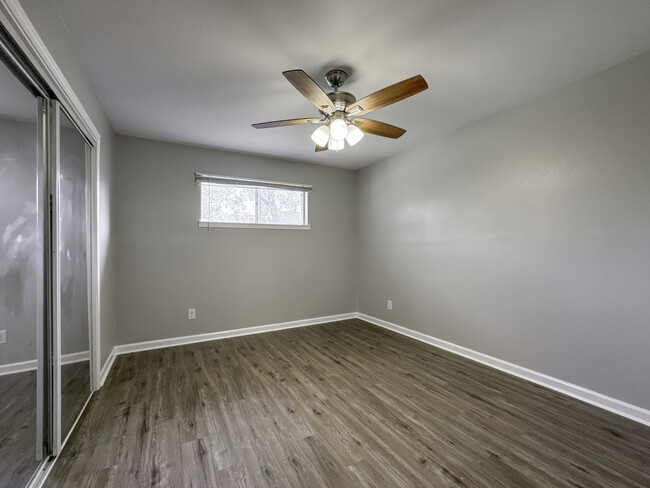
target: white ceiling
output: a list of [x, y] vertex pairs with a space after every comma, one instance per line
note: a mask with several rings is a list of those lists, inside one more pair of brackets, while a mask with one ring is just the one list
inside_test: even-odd
[[[400, 0], [317, 1], [307, 0], [54, 0], [85, 70], [117, 133], [281, 157], [354, 169], [389, 156], [421, 142], [444, 135], [475, 120], [516, 105], [650, 49], [650, 2], [646, 0]], [[338, 153], [315, 153], [309, 135], [314, 126], [299, 126], [260, 130], [252, 129], [251, 123], [288, 118], [317, 116], [316, 110], [282, 76], [281, 71], [302, 68], [325, 88], [324, 75], [329, 67], [349, 66], [353, 73], [345, 88], [358, 98], [418, 73], [428, 81], [429, 90], [372, 114], [372, 118], [405, 128], [409, 132], [396, 141], [368, 135], [361, 143]]]

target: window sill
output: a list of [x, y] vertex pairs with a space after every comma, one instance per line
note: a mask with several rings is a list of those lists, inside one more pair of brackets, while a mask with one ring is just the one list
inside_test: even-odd
[[288, 230], [310, 230], [311, 226], [309, 225], [291, 225], [269, 224], [238, 223], [209, 222], [199, 221], [197, 225], [201, 228], [224, 228], [247, 229]]

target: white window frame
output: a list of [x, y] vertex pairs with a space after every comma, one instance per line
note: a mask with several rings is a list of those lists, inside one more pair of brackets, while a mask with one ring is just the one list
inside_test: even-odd
[[[309, 193], [312, 189], [312, 185], [308, 185], [262, 180], [212, 175], [201, 173], [195, 173], [195, 183], [199, 190], [202, 184], [225, 185], [258, 189], [277, 189], [301, 192], [303, 200], [303, 225], [260, 223], [249, 223], [217, 222], [198, 220], [198, 228], [218, 228], [253, 229], [294, 230], [310, 230], [308, 207], [309, 201]], [[255, 206], [255, 219], [257, 222], [259, 200], [256, 191]], [[201, 204], [199, 201], [199, 215]]]

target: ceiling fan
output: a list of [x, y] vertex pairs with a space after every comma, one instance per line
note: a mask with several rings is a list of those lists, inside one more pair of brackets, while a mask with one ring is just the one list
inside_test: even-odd
[[298, 91], [319, 110], [321, 117], [291, 119], [252, 124], [254, 128], [259, 129], [306, 124], [322, 124], [312, 133], [311, 138], [315, 143], [317, 152], [329, 149], [338, 151], [345, 147], [345, 140], [351, 147], [359, 142], [366, 133], [396, 139], [402, 136], [407, 131], [386, 123], [359, 117], [370, 112], [400, 101], [427, 89], [428, 85], [422, 76], [418, 75], [384, 88], [357, 101], [351, 93], [339, 90], [349, 76], [344, 70], [335, 69], [328, 72], [325, 79], [334, 92], [325, 93], [318, 84], [302, 70], [290, 70], [282, 73]]

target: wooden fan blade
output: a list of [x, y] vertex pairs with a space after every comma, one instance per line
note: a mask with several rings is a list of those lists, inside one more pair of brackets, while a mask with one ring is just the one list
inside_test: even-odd
[[320, 110], [326, 113], [332, 113], [336, 111], [336, 107], [319, 85], [302, 70], [291, 70], [283, 72], [283, 74], [302, 95], [316, 107]]
[[362, 118], [355, 118], [353, 121], [362, 131], [379, 136], [396, 139], [402, 136], [407, 130], [385, 123], [373, 120]]
[[268, 128], [289, 126], [305, 124], [317, 122], [322, 119], [316, 118], [300, 118], [298, 119], [292, 119], [282, 120], [260, 123], [252, 124], [252, 127], [259, 129]]
[[327, 151], [326, 150], [328, 149], [327, 145], [322, 147], [317, 145], [315, 147], [315, 152]]
[[353, 115], [356, 113], [365, 114], [397, 102], [416, 94], [428, 88], [427, 83], [421, 75], [418, 75], [385, 88], [367, 96], [350, 105], [345, 112]]

